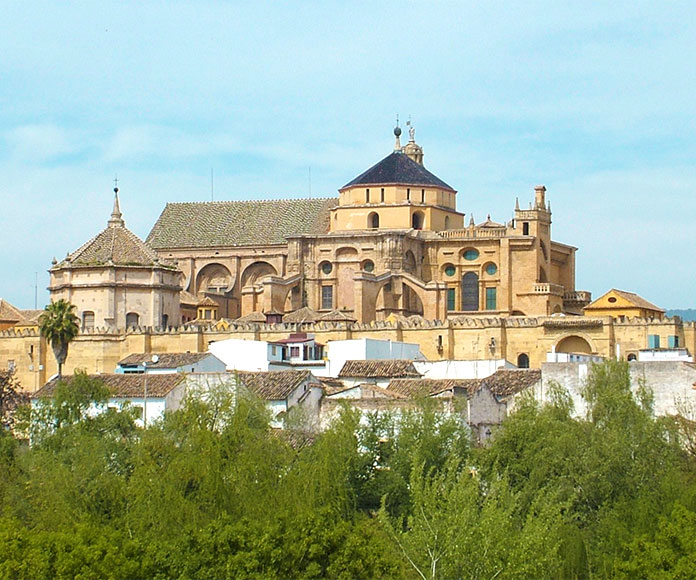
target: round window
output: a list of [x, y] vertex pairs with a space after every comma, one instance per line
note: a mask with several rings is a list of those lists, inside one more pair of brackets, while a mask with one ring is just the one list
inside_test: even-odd
[[471, 261], [475, 260], [479, 257], [479, 253], [478, 250], [474, 249], [469, 249], [465, 251], [463, 255], [465, 259]]
[[609, 297], [608, 300], [608, 302], [613, 303], [617, 302], [617, 299], [614, 297]]
[[485, 270], [488, 275], [495, 275], [497, 272], [497, 267], [494, 263], [490, 263], [486, 266]]
[[456, 271], [455, 267], [451, 264], [447, 264], [444, 270], [446, 275], [449, 276], [454, 276], [456, 272]]
[[331, 273], [332, 271], [332, 264], [329, 262], [323, 262], [321, 266], [321, 269], [323, 273], [327, 275]]
[[363, 267], [364, 271], [368, 272], [372, 272], [374, 269], [374, 263], [370, 260], [366, 260], [363, 265]]

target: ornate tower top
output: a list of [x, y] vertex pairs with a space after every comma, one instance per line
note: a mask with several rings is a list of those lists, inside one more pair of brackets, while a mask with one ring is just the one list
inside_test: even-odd
[[120, 210], [120, 207], [118, 195], [119, 189], [118, 187], [114, 187], [114, 203], [112, 213], [110, 218], [108, 221], [108, 227], [124, 227], [125, 223], [122, 218], [122, 214]]
[[396, 120], [396, 125], [393, 131], [393, 132], [395, 136], [395, 142], [394, 151], [401, 151], [401, 147], [400, 138], [402, 131], [400, 127], [399, 128], [399, 123], [398, 114]]

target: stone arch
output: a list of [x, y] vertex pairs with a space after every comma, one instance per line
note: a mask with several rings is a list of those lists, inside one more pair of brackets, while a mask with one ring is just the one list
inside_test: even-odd
[[562, 313], [562, 308], [561, 306], [557, 304], [553, 309], [553, 314], [558, 314]]
[[356, 248], [349, 246], [345, 246], [337, 249], [335, 253], [335, 261], [347, 261], [351, 262], [358, 261], [358, 251]]
[[417, 314], [422, 316], [424, 313], [424, 301], [427, 299], [423, 290], [401, 278], [400, 282], [401, 286], [401, 291], [400, 298], [392, 293], [392, 289], [395, 282], [393, 279], [388, 279], [382, 282], [377, 290], [375, 302], [375, 312], [381, 312], [385, 316], [394, 311], [398, 311], [407, 316]]
[[378, 229], [380, 225], [379, 214], [376, 212], [371, 212], [368, 216], [367, 221], [367, 225], [368, 229]]
[[511, 312], [511, 316], [526, 316], [526, 314], [522, 311], [518, 310], [514, 310]]
[[408, 316], [415, 315], [423, 316], [424, 312], [423, 301], [425, 297], [422, 294], [418, 289], [405, 282], [403, 283], [402, 298], [402, 307], [404, 315]]
[[417, 264], [415, 254], [411, 250], [407, 250], [404, 255], [403, 270], [411, 274], [416, 275], [417, 269]]
[[261, 261], [257, 261], [246, 267], [242, 274], [241, 281], [241, 286], [246, 287], [254, 284], [268, 276], [275, 276], [278, 274], [275, 268], [267, 262]]
[[421, 211], [415, 211], [412, 215], [412, 228], [416, 230], [420, 230], [424, 228], [425, 222], [425, 214]]
[[569, 335], [562, 338], [556, 343], [555, 352], [560, 353], [592, 354], [594, 350], [589, 340], [579, 335]]
[[517, 367], [520, 368], [529, 368], [530, 363], [528, 354], [524, 353], [520, 353], [517, 358]]
[[196, 291], [198, 294], [207, 292], [221, 294], [228, 292], [232, 288], [234, 281], [232, 274], [228, 268], [219, 263], [210, 263], [200, 269], [196, 277]]
[[140, 317], [139, 313], [135, 312], [128, 312], [126, 315], [126, 327], [129, 328], [137, 327], [140, 321]]

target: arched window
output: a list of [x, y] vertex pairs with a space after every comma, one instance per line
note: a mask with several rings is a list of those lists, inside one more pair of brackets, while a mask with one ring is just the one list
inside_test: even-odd
[[162, 317], [162, 327], [163, 329], [167, 329], [168, 327], [168, 316], [167, 314], [163, 314]]
[[383, 204], [385, 201], [385, 189], [383, 188], [381, 188], [380, 200]]
[[419, 211], [413, 213], [412, 220], [412, 228], [418, 230], [422, 230], [424, 223], [424, 214]]
[[368, 215], [368, 228], [373, 229], [378, 229], [379, 227], [379, 216], [380, 215], [375, 212], [373, 212]]
[[444, 222], [444, 228], [445, 230], [449, 230], [450, 226], [450, 220], [449, 216], [446, 216]]
[[129, 312], [126, 316], [126, 327], [130, 328], [138, 326], [139, 322], [139, 313]]
[[517, 367], [520, 368], [529, 368], [529, 357], [526, 353], [522, 353], [518, 355], [517, 362]]
[[82, 330], [89, 329], [93, 329], [95, 322], [95, 315], [93, 311], [84, 311], [82, 317]]
[[462, 311], [479, 311], [479, 300], [478, 275], [474, 272], [468, 272], [462, 276], [461, 291]]

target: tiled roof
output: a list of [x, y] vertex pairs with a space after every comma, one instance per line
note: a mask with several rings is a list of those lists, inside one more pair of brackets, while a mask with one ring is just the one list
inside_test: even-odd
[[208, 296], [206, 296], [206, 297], [197, 302], [197, 306], [208, 306], [219, 307], [219, 304], [215, 300]]
[[22, 318], [19, 322], [20, 325], [39, 325], [39, 317], [44, 313], [44, 309], [30, 309], [28, 310], [22, 310], [20, 311]]
[[110, 225], [53, 268], [73, 266], [133, 265], [138, 266], [156, 266], [173, 267], [165, 262], [160, 263], [159, 259], [155, 251], [124, 226], [118, 225]]
[[262, 399], [269, 400], [285, 400], [299, 386], [304, 382], [312, 378], [311, 371], [279, 371], [257, 372], [237, 372], [240, 383], [256, 395]]
[[266, 323], [266, 317], [263, 313], [259, 312], [252, 312], [235, 320], [236, 323]]
[[154, 248], [180, 248], [264, 245], [285, 243], [288, 236], [307, 234], [325, 234], [329, 227], [329, 210], [339, 204], [336, 198], [285, 200], [167, 203], [146, 241]]
[[[145, 387], [145, 380], [147, 376], [147, 391], [148, 397], [164, 397], [176, 387], [186, 380], [185, 374], [172, 373], [170, 374], [113, 374], [89, 375], [90, 378], [102, 380], [109, 389], [113, 397], [124, 398], [139, 398], [144, 397]], [[32, 396], [33, 398], [52, 397], [59, 380], [63, 381], [69, 385], [73, 379], [73, 376], [64, 376], [60, 379], [55, 376]]]
[[400, 395], [409, 397], [432, 396], [458, 388], [466, 389], [468, 391], [478, 389], [480, 381], [477, 379], [393, 379], [388, 385], [387, 390]]
[[500, 397], [505, 397], [522, 391], [532, 386], [541, 380], [541, 370], [535, 369], [499, 369], [496, 373], [482, 380], [495, 396]]
[[457, 388], [466, 390], [470, 396], [486, 385], [493, 395], [499, 398], [503, 398], [522, 391], [532, 386], [541, 380], [541, 371], [537, 369], [500, 369], [490, 376], [482, 379], [397, 379], [390, 381], [386, 390], [410, 397], [427, 396], [433, 396]]
[[19, 309], [18, 309], [4, 299], [0, 299], [0, 321], [17, 322], [21, 320], [22, 316]]
[[338, 376], [341, 377], [386, 378], [421, 377], [420, 373], [415, 368], [411, 360], [386, 360], [350, 360], [346, 361]]
[[643, 298], [636, 293], [615, 289], [611, 289], [611, 290], [587, 306], [586, 309], [599, 308], [604, 308], [596, 305], [596, 303], [603, 299], [608, 294], [613, 293], [622, 297], [637, 307], [664, 313], [665, 310]]
[[308, 307], [304, 307], [283, 316], [283, 323], [303, 323], [316, 322], [319, 316], [319, 313]]
[[476, 226], [479, 228], [502, 228], [506, 226], [503, 224], [492, 221], [489, 214], [487, 217], [486, 221], [481, 223]]
[[395, 151], [345, 185], [342, 189], [359, 185], [379, 185], [394, 184], [435, 187], [455, 191], [453, 188], [402, 152]]
[[138, 353], [132, 354], [119, 361], [118, 365], [123, 366], [139, 366], [146, 362], [149, 368], [156, 368], [160, 369], [169, 368], [177, 368], [188, 365], [194, 364], [207, 357], [212, 356], [208, 351], [201, 353], [155, 353], [158, 358], [157, 363], [152, 362], [154, 353], [142, 354]]
[[356, 322], [358, 320], [356, 318], [346, 312], [339, 310], [333, 310], [319, 316], [317, 320], [320, 321]]

